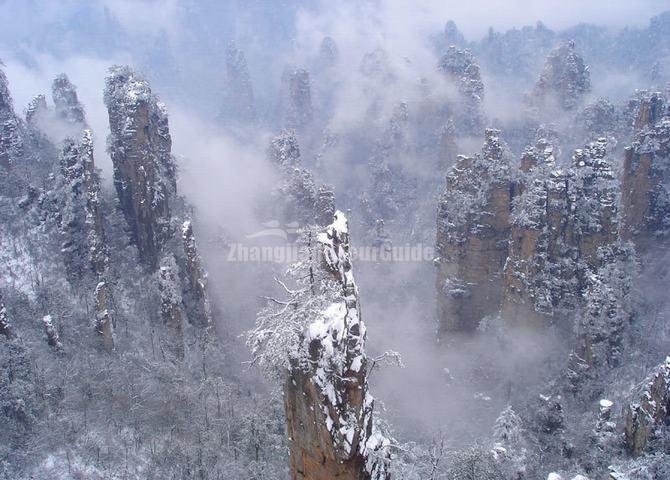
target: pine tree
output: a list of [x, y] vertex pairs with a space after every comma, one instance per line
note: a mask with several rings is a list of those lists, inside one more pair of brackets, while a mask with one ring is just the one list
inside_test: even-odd
[[513, 444], [517, 443], [520, 437], [521, 425], [521, 419], [512, 408], [509, 404], [501, 413], [495, 422], [493, 429], [495, 438], [503, 444]]

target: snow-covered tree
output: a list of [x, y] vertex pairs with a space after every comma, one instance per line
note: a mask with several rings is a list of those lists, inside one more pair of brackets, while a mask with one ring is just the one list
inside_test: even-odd
[[161, 304], [160, 309], [165, 334], [161, 346], [165, 355], [171, 360], [183, 360], [184, 356], [184, 350], [183, 329], [182, 320], [183, 316], [181, 308], [182, 300], [178, 279], [178, 268], [174, 256], [171, 254], [165, 256], [161, 261], [157, 276]]
[[254, 362], [271, 378], [283, 383], [289, 435], [291, 476], [294, 480], [343, 475], [353, 478], [387, 479], [385, 451], [389, 442], [373, 427], [373, 400], [367, 389], [367, 358], [364, 348], [366, 330], [360, 316], [358, 290], [353, 278], [347, 221], [342, 212], [337, 211], [333, 222], [323, 233], [309, 228], [303, 235], [303, 259], [289, 268], [287, 281], [277, 280], [282, 292], [282, 298], [268, 297], [269, 306], [259, 313], [256, 328], [249, 333], [248, 342], [254, 356]]
[[508, 478], [503, 468], [490, 450], [478, 445], [459, 450], [450, 455], [449, 462], [449, 466], [446, 473], [445, 478], [449, 479], [468, 480], [498, 480]]
[[520, 439], [522, 425], [521, 424], [521, 419], [509, 404], [501, 413], [495, 422], [493, 429], [495, 439], [504, 444], [515, 444]]

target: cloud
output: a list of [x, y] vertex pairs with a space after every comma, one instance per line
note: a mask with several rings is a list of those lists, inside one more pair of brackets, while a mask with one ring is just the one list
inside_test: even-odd
[[112, 166], [110, 158], [106, 151], [106, 140], [109, 130], [108, 115], [103, 100], [104, 79], [109, 66], [116, 63], [124, 63], [129, 59], [123, 55], [107, 59], [85, 56], [75, 56], [59, 58], [43, 53], [34, 53], [30, 67], [12, 56], [6, 56], [2, 59], [6, 65], [5, 71], [8, 78], [10, 91], [14, 100], [14, 107], [19, 116], [23, 113], [29, 102], [38, 94], [45, 94], [49, 102], [51, 98], [51, 85], [55, 77], [61, 73], [66, 73], [71, 81], [77, 88], [78, 97], [85, 110], [88, 123], [94, 134], [95, 154], [96, 163], [103, 171], [105, 181], [110, 182], [112, 175]]
[[123, 27], [131, 33], [146, 35], [155, 35], [163, 32], [174, 33], [178, 30], [180, 9], [185, 2], [178, 0], [98, 0], [119, 22]]
[[235, 138], [215, 125], [204, 120], [186, 107], [168, 99], [167, 104], [173, 141], [173, 153], [177, 155], [180, 174], [179, 191], [197, 208], [199, 217], [214, 228], [222, 227], [229, 233], [240, 235], [254, 231], [258, 226], [254, 210], [263, 193], [267, 193], [277, 181], [275, 174], [266, 158], [266, 151], [269, 140], [268, 133], [257, 131], [245, 140]]

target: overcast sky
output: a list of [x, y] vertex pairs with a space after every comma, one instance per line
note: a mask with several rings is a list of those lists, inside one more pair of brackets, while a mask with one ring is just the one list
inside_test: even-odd
[[[301, 8], [316, 9], [328, 12], [346, 5], [372, 5], [371, 10], [413, 24], [419, 22], [427, 27], [441, 26], [448, 19], [453, 19], [471, 40], [485, 34], [490, 25], [497, 30], [532, 24], [540, 19], [551, 28], [560, 29], [582, 22], [619, 27], [646, 25], [650, 17], [670, 8], [670, 0], [411, 0], [384, 0], [366, 1], [354, 0], [334, 1], [304, 0], [299, 1], [283, 0], [51, 0], [0, 0], [0, 40], [6, 40], [12, 35], [17, 36], [33, 28], [65, 24], [72, 29], [85, 29], [86, 19], [90, 12], [105, 9], [128, 31], [154, 33], [163, 29], [175, 33], [179, 31], [189, 13], [197, 10], [210, 12], [201, 21], [217, 23], [224, 29], [231, 21], [223, 16], [242, 16], [242, 12], [251, 12], [254, 23], [267, 11], [265, 22], [278, 17], [278, 11], [285, 11], [288, 17]], [[39, 35], [45, 32], [35, 31]]]

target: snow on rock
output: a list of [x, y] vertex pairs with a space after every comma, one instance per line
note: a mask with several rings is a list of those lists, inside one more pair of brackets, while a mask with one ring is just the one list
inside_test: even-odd
[[326, 282], [331, 282], [330, 302], [318, 311], [304, 328], [302, 352], [309, 358], [291, 369], [285, 388], [285, 396], [291, 452], [290, 459], [293, 478], [366, 478], [387, 479], [383, 452], [390, 442], [373, 427], [373, 397], [368, 393], [367, 376], [367, 359], [364, 349], [366, 329], [360, 315], [358, 292], [353, 276], [349, 246], [349, 235], [347, 219], [342, 212], [336, 210], [332, 224], [316, 236], [316, 246], [321, 256], [321, 268], [325, 269]]
[[124, 216], [130, 228], [131, 238], [138, 248], [141, 260], [151, 268], [156, 268], [162, 247], [171, 236], [171, 204], [176, 193], [176, 167], [171, 152], [171, 139], [165, 106], [154, 96], [148, 83], [140, 74], [125, 66], [115, 66], [110, 69], [106, 82], [104, 98], [109, 114], [110, 127], [109, 148], [114, 168], [114, 182]]
[[[640, 250], [646, 250], [658, 240], [667, 240], [670, 235], [670, 147], [670, 115], [661, 118], [654, 124], [647, 124], [637, 132], [632, 144], [626, 148], [621, 185], [624, 233], [627, 238], [634, 239]], [[660, 113], [643, 113], [644, 102], [637, 116], [643, 116], [650, 122], [654, 121]]]
[[0, 60], [0, 167], [8, 169], [22, 151], [24, 144], [21, 132], [21, 122], [17, 117], [14, 110], [12, 97], [9, 91], [7, 78], [2, 68], [3, 64]]
[[312, 120], [313, 112], [310, 75], [308, 71], [302, 68], [287, 67], [282, 76], [282, 93], [281, 100], [282, 120], [285, 127], [300, 129], [308, 127]]
[[654, 370], [639, 387], [633, 401], [624, 409], [624, 434], [625, 444], [629, 452], [634, 456], [642, 454], [649, 441], [654, 435], [656, 426], [665, 424], [670, 417], [669, 407], [670, 403], [670, 356], [668, 356], [663, 363], [657, 366]]
[[9, 321], [5, 305], [4, 305], [1, 292], [0, 293], [0, 334], [2, 334], [9, 338], [13, 335], [12, 327]]
[[591, 88], [589, 67], [585, 63], [581, 56], [577, 53], [575, 41], [568, 41], [548, 54], [544, 68], [529, 98], [531, 104], [539, 108], [557, 106], [564, 110], [571, 110], [577, 107], [585, 95], [589, 92]]
[[58, 332], [53, 323], [53, 319], [51, 315], [45, 315], [42, 319], [42, 321], [47, 339], [48, 345], [53, 348], [57, 352], [62, 352], [63, 348], [62, 344], [61, 344]]
[[192, 324], [202, 328], [208, 327], [211, 323], [211, 307], [207, 290], [207, 273], [203, 267], [201, 258], [199, 254], [191, 220], [184, 221], [181, 228], [182, 236], [182, 243], [185, 256], [185, 266], [183, 274], [186, 278], [186, 283], [183, 288], [183, 299], [189, 314], [189, 322]]
[[59, 117], [70, 123], [77, 124], [84, 126], [86, 123], [85, 113], [83, 107], [79, 101], [75, 86], [70, 81], [66, 74], [60, 74], [54, 80], [52, 84], [52, 96], [56, 112]]
[[509, 215], [511, 204], [511, 177], [510, 166], [512, 155], [497, 129], [486, 129], [485, 142], [480, 153], [472, 157], [459, 156], [458, 160], [447, 177], [445, 189], [438, 201], [436, 246], [438, 275], [437, 286], [439, 323], [438, 335], [442, 336], [451, 331], [474, 331], [485, 316], [498, 313], [501, 291], [501, 275], [508, 252], [507, 244], [510, 233]]
[[0, 271], [0, 287], [10, 287], [19, 291], [27, 295], [32, 298], [35, 294], [35, 286], [37, 282], [35, 271], [35, 261], [31, 254], [29, 245], [19, 236], [12, 237], [5, 232], [0, 231], [0, 263], [4, 266]]

